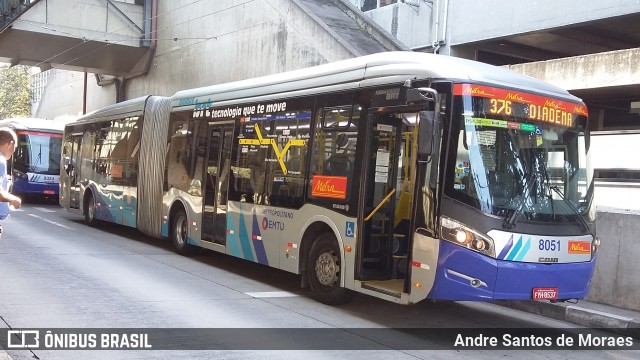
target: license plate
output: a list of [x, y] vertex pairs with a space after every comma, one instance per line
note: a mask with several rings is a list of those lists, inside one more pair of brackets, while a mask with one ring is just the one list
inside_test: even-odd
[[557, 300], [558, 294], [558, 289], [556, 288], [533, 288], [533, 300]]
[[44, 194], [52, 195], [55, 194], [55, 191], [51, 190], [44, 190]]

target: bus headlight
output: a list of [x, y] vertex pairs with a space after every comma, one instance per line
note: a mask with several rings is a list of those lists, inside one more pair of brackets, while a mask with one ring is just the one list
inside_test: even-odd
[[441, 234], [442, 239], [459, 245], [488, 256], [495, 257], [494, 243], [492, 239], [472, 229], [453, 219], [443, 216], [440, 220]]
[[18, 178], [24, 180], [29, 180], [28, 175], [18, 170], [13, 170], [13, 174], [14, 178]]

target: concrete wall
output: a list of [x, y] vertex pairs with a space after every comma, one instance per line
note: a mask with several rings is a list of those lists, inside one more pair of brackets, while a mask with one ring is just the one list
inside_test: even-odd
[[621, 50], [573, 57], [539, 62], [534, 62], [508, 66], [511, 70], [531, 76], [556, 85], [567, 90], [597, 88], [605, 86], [622, 86], [640, 83], [640, 49]]
[[[57, 121], [66, 122], [74, 120], [82, 115], [85, 74], [81, 72], [75, 72], [53, 69], [47, 80], [47, 84], [37, 108], [32, 115], [34, 117], [52, 119]], [[87, 74], [87, 112], [115, 103], [115, 90], [113, 85], [101, 87], [96, 85], [96, 81], [93, 74]]]
[[[612, 0], [608, 1], [592, 0], [567, 0], [563, 1], [547, 0], [530, 1], [522, 0], [494, 0], [490, 2], [467, 0], [435, 0], [431, 2], [424, 0], [406, 0], [406, 2], [385, 6], [365, 13], [408, 46], [412, 48], [423, 48], [441, 39], [446, 43], [440, 52], [444, 54], [452, 54], [455, 50], [451, 46], [463, 45], [485, 40], [555, 28], [633, 13], [640, 12], [640, 0]], [[361, 6], [363, 0], [348, 0], [356, 6]]]
[[599, 252], [588, 300], [600, 303], [636, 310], [640, 310], [640, 248], [637, 235], [640, 234], [640, 212], [626, 212], [622, 211], [616, 212], [610, 210], [605, 212], [597, 211], [597, 231], [601, 241], [601, 247]]
[[179, 90], [244, 79], [312, 66], [353, 57], [352, 53], [338, 42], [324, 27], [300, 8], [295, 0], [259, 0], [249, 1], [225, 0], [197, 2], [185, 7], [181, 2], [160, 0], [158, 12], [158, 40], [156, 53], [149, 75], [131, 80], [127, 83], [126, 97], [131, 98], [145, 94], [170, 95]]
[[[148, 75], [127, 79], [123, 95], [128, 99], [149, 94], [169, 96], [179, 90], [244, 79], [312, 66], [354, 57], [353, 49], [342, 41], [337, 40], [334, 32], [316, 16], [309, 14], [300, 0], [226, 0], [187, 2], [168, 0], [159, 0], [157, 40], [154, 57]], [[80, 73], [76, 74], [73, 81], [66, 82], [60, 78], [49, 82], [46, 93], [39, 107], [39, 115], [47, 117], [76, 116], [82, 107], [82, 87], [73, 85]], [[116, 85], [97, 86], [93, 74], [89, 74], [87, 111], [91, 111], [114, 102]], [[65, 93], [64, 103], [71, 102], [76, 105], [63, 105], [59, 97]], [[99, 18], [97, 22], [104, 26], [103, 19]]]
[[640, 12], [640, 1], [634, 0], [565, 0], [561, 1], [551, 0], [539, 0], [535, 1], [519, 0], [492, 0], [491, 2], [467, 0], [455, 1], [449, 0], [449, 35], [448, 44], [454, 46], [489, 39], [553, 28], [617, 16], [636, 12]]
[[[435, 28], [437, 20], [435, 16], [434, 6], [417, 1], [413, 1], [420, 5], [414, 6], [404, 3], [400, 3], [386, 6], [366, 12], [365, 15], [370, 18], [409, 47], [413, 49], [419, 49], [431, 46], [433, 42], [437, 40], [435, 37]], [[358, 6], [358, 0], [349, 0]]]
[[[103, 0], [41, 0], [25, 13], [13, 26], [18, 28], [36, 32], [50, 33], [54, 34], [59, 33], [87, 39], [102, 39], [107, 32], [110, 42], [116, 42], [120, 44], [130, 44], [135, 47], [139, 42], [140, 33], [125, 19]], [[143, 28], [143, 15], [141, 6], [134, 5], [132, 1], [125, 1], [111, 0], [132, 21], [139, 27]]]

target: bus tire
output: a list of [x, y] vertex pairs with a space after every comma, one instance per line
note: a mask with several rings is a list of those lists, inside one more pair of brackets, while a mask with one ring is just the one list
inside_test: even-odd
[[309, 284], [315, 299], [320, 302], [330, 305], [336, 305], [345, 303], [351, 300], [352, 294], [349, 290], [340, 286], [340, 279], [343, 268], [340, 252], [337, 242], [333, 234], [327, 233], [323, 233], [317, 237], [312, 245], [307, 263], [307, 271]]
[[186, 255], [190, 254], [193, 250], [193, 245], [188, 243], [188, 222], [186, 214], [183, 209], [178, 209], [173, 216], [171, 220], [171, 239], [174, 247], [178, 253], [182, 255]]
[[85, 223], [90, 226], [95, 227], [97, 226], [98, 222], [96, 218], [96, 206], [95, 199], [92, 192], [90, 190], [85, 197], [83, 210]]

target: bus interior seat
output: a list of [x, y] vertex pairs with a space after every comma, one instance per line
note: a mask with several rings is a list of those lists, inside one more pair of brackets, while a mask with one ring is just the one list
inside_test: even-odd
[[336, 153], [328, 158], [326, 161], [326, 167], [325, 171], [328, 175], [343, 176], [348, 176], [350, 172], [351, 168], [351, 161], [347, 153]]
[[334, 144], [335, 145], [336, 153], [327, 158], [326, 163], [326, 173], [329, 175], [344, 176], [348, 176], [352, 169], [352, 160], [349, 154], [349, 149], [346, 148], [349, 143], [349, 139], [347, 135], [343, 133], [338, 135]]

